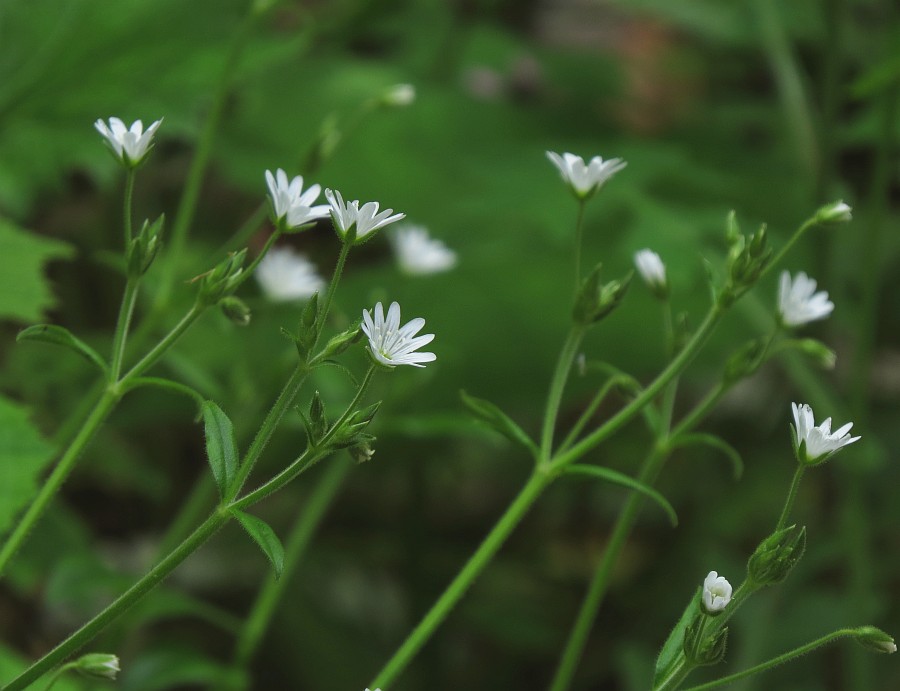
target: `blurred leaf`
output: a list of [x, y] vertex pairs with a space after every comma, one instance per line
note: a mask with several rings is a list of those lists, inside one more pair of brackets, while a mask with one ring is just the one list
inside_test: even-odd
[[205, 401], [200, 408], [204, 420], [207, 455], [220, 496], [224, 497], [236, 474], [239, 460], [233, 427], [231, 421], [218, 405], [211, 401]]
[[76, 337], [67, 329], [60, 326], [48, 324], [40, 324], [29, 327], [18, 333], [16, 342], [29, 341], [48, 343], [65, 347], [74, 351], [105, 372], [107, 371], [106, 361], [92, 348]]
[[232, 512], [270, 561], [274, 569], [276, 579], [280, 577], [284, 564], [284, 549], [278, 537], [269, 525], [263, 520], [233, 508]]
[[25, 507], [37, 490], [38, 478], [53, 457], [53, 447], [43, 439], [37, 429], [30, 422], [25, 408], [5, 398], [0, 397], [0, 534], [4, 533], [18, 512]]
[[526, 433], [497, 406], [488, 401], [470, 396], [464, 391], [460, 391], [460, 395], [464, 404], [477, 418], [510, 440], [520, 445], [530, 452], [532, 456], [537, 457], [539, 453], [537, 446]]
[[685, 631], [687, 627], [699, 612], [700, 602], [700, 589], [698, 589], [664, 644], [656, 661], [653, 683], [655, 689], [664, 678], [671, 672], [674, 665], [683, 652], [683, 643]]
[[44, 264], [51, 259], [68, 258], [73, 254], [71, 248], [63, 243], [37, 236], [21, 229], [9, 221], [0, 217], [0, 319], [12, 319], [22, 321], [36, 321], [41, 319], [45, 310], [55, 305], [55, 300], [43, 274]]
[[221, 663], [206, 657], [201, 651], [181, 649], [177, 650], [159, 650], [144, 654], [124, 669], [120, 686], [127, 691], [153, 691], [176, 688], [195, 687], [225, 689], [234, 687], [232, 681], [237, 673]]

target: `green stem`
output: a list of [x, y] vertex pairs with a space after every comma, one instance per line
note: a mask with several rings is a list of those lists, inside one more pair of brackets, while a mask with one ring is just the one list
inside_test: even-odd
[[131, 242], [133, 238], [132, 214], [133, 196], [135, 177], [135, 170], [132, 168], [127, 168], [124, 197], [123, 214], [124, 250], [126, 257], [130, 248]]
[[21, 545], [36, 522], [42, 516], [48, 505], [69, 475], [80, 455], [95, 433], [103, 423], [120, 399], [120, 394], [108, 389], [98, 401], [83, 426], [38, 492], [26, 512], [0, 550], [0, 576], [2, 576], [9, 561]]
[[78, 630], [37, 661], [3, 688], [3, 691], [17, 691], [26, 687], [94, 638], [106, 626], [141, 599], [167, 577], [173, 570], [229, 520], [230, 514], [223, 511], [217, 511], [195, 530], [179, 547], [160, 562], [146, 575]]
[[286, 542], [283, 572], [278, 580], [270, 576], [266, 583], [260, 591], [252, 608], [244, 623], [235, 646], [235, 665], [246, 669], [256, 652], [269, 625], [277, 605], [290, 581], [290, 575], [297, 566], [327, 510], [353, 465], [343, 459], [335, 460], [329, 466], [310, 495], [290, 532]]
[[669, 674], [659, 685], [654, 687], [652, 691], [668, 691], [676, 689], [693, 669], [687, 665], [687, 659], [681, 656], [678, 661], [673, 667]]
[[487, 565], [551, 480], [551, 476], [537, 470], [529, 480], [469, 560], [428, 612], [369, 685], [371, 689], [391, 687], [394, 680], [399, 676], [469, 588], [472, 583]]
[[805, 471], [805, 466], [798, 463], [789, 491], [785, 504], [775, 529], [775, 532], [777, 532], [786, 526], [794, 503], [796, 498], [801, 480]]
[[744, 671], [727, 676], [711, 682], [692, 687], [686, 691], [704, 691], [723, 686], [768, 670], [812, 651], [823, 646], [845, 637], [855, 637], [859, 635], [858, 629], [845, 628], [836, 631], [767, 661]]
[[325, 299], [319, 309], [319, 313], [317, 317], [316, 334], [312, 347], [314, 348], [320, 337], [325, 325], [325, 322], [333, 300], [334, 293], [342, 275], [346, 260], [353, 243], [344, 241], [342, 245], [334, 271], [326, 293]]
[[557, 453], [564, 453], [577, 439], [586, 425], [591, 419], [599, 407], [609, 394], [614, 387], [623, 384], [629, 384], [634, 381], [629, 377], [622, 377], [614, 375], [609, 378], [597, 392], [591, 402], [573, 426], [569, 433], [559, 447]]
[[308, 373], [306, 363], [301, 362], [296, 366], [252, 442], [224, 499], [222, 504], [231, 504], [240, 491], [250, 474], [255, 464], [274, 432], [276, 427], [293, 402]]
[[110, 384], [114, 384], [118, 382], [122, 367], [126, 341], [130, 327], [138, 292], [138, 279], [129, 277], [126, 283], [113, 340], [113, 349], [109, 377]]
[[716, 303], [707, 314], [704, 320], [691, 339], [679, 353], [648, 387], [627, 405], [600, 427], [566, 452], [556, 456], [552, 462], [554, 468], [564, 466], [582, 456], [599, 444], [628, 422], [645, 406], [674, 378], [688, 365], [696, 353], [701, 348], [724, 313], [724, 308]]
[[555, 371], [552, 378], [543, 422], [539, 463], [548, 463], [552, 455], [553, 436], [560, 404], [571, 367], [584, 334], [584, 328], [580, 326], [574, 326], [570, 331], [560, 353]]
[[124, 384], [144, 373], [149, 368], [169, 349], [203, 312], [206, 307], [196, 302], [191, 308], [163, 339], [120, 379], [120, 383]]
[[577, 295], [581, 288], [581, 267], [582, 259], [581, 259], [583, 240], [583, 222], [586, 203], [585, 199], [580, 199], [576, 223], [576, 231], [574, 259], [575, 265], [575, 294]]
[[771, 270], [782, 261], [787, 254], [799, 240], [806, 231], [818, 225], [818, 221], [814, 217], [804, 222], [794, 233], [788, 241], [767, 265], [762, 270], [757, 280], [758, 283]]
[[724, 382], [721, 382], [714, 388], [685, 415], [672, 431], [670, 437], [675, 440], [681, 435], [693, 428], [704, 418], [709, 414], [729, 388]]

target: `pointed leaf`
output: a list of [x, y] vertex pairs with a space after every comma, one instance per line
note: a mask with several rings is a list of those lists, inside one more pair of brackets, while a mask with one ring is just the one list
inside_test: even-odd
[[703, 433], [680, 435], [673, 444], [673, 448], [679, 448], [687, 446], [700, 445], [705, 445], [713, 448], [723, 453], [732, 463], [734, 478], [737, 480], [743, 475], [744, 465], [742, 458], [737, 450], [721, 438], [711, 434]]
[[208, 458], [220, 496], [225, 496], [228, 488], [236, 475], [238, 466], [238, 453], [231, 421], [218, 405], [211, 401], [204, 401], [201, 407], [201, 411], [205, 427], [206, 445]]
[[566, 468], [565, 473], [570, 474], [579, 474], [605, 480], [634, 490], [646, 496], [656, 502], [667, 514], [673, 526], [677, 526], [678, 522], [677, 514], [669, 501], [656, 490], [627, 475], [605, 467], [590, 465], [580, 465], [576, 464]]
[[504, 436], [527, 449], [535, 458], [539, 452], [537, 446], [523, 430], [496, 405], [488, 401], [470, 396], [466, 392], [461, 390], [460, 395], [463, 402], [470, 411], [480, 420]]
[[236, 509], [232, 509], [233, 514], [270, 561], [274, 569], [276, 580], [280, 577], [284, 564], [284, 549], [279, 539], [271, 527], [263, 520], [249, 514], [240, 511]]
[[700, 589], [698, 588], [694, 596], [684, 611], [681, 617], [664, 644], [660, 652], [655, 665], [653, 684], [654, 689], [659, 688], [661, 684], [672, 672], [676, 667], [683, 653], [683, 642], [686, 629], [699, 612], [700, 596]]
[[99, 354], [89, 346], [75, 336], [68, 330], [61, 326], [46, 324], [32, 325], [18, 333], [16, 338], [17, 342], [29, 341], [42, 342], [61, 346], [71, 349], [105, 372], [107, 371], [107, 364]]

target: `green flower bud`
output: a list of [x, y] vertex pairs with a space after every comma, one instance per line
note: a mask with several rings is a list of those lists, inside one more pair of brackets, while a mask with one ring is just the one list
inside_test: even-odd
[[852, 218], [852, 208], [841, 200], [828, 204], [822, 207], [816, 212], [815, 219], [818, 224], [833, 224], [849, 222]]
[[127, 270], [130, 277], [135, 278], [143, 275], [150, 267], [161, 245], [161, 239], [165, 216], [161, 215], [151, 224], [149, 220], [145, 220], [137, 236], [131, 240], [127, 252]]
[[747, 342], [732, 355], [726, 363], [723, 378], [726, 385], [732, 384], [755, 373], [765, 360], [768, 348], [768, 338], [759, 338]]
[[897, 652], [897, 647], [895, 643], [894, 638], [878, 628], [871, 626], [864, 626], [857, 629], [855, 640], [865, 647], [876, 652], [891, 654]]
[[215, 304], [235, 290], [240, 281], [243, 270], [243, 264], [248, 250], [244, 249], [236, 253], [231, 254], [210, 271], [193, 279], [200, 281], [200, 300], [209, 305]]
[[362, 333], [360, 326], [360, 322], [356, 322], [353, 326], [331, 338], [324, 348], [320, 356], [321, 359], [326, 359], [341, 354], [351, 346], [360, 340]]
[[247, 326], [251, 319], [251, 312], [249, 307], [240, 299], [234, 296], [227, 296], [221, 300], [219, 304], [224, 314], [236, 324], [240, 326]]
[[708, 618], [701, 613], [695, 616], [691, 623], [686, 627], [683, 642], [683, 651], [686, 659], [692, 666], [707, 666], [716, 664], [722, 661], [726, 651], [728, 628], [724, 627], [718, 631], [708, 632], [704, 631]]
[[806, 527], [798, 529], [794, 525], [776, 532], [762, 541], [748, 561], [748, 576], [754, 584], [761, 586], [779, 583], [784, 580], [804, 554], [806, 546]]
[[599, 263], [588, 277], [583, 281], [573, 312], [573, 317], [577, 323], [587, 326], [600, 320], [606, 316], [619, 306], [627, 291], [634, 273], [630, 272], [621, 280], [614, 280], [606, 284], [600, 284], [601, 265]]
[[76, 661], [74, 665], [74, 669], [85, 676], [97, 679], [102, 679], [115, 680], [117, 674], [120, 670], [119, 658], [115, 655], [102, 653], [91, 653], [83, 656]]

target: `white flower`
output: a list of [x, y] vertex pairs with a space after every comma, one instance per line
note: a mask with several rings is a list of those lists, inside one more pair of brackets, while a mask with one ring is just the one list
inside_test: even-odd
[[288, 228], [295, 228], [328, 215], [330, 206], [326, 205], [311, 206], [317, 198], [322, 190], [319, 184], [311, 185], [305, 192], [302, 191], [303, 181], [302, 175], [289, 180], [284, 170], [278, 168], [274, 176], [269, 170], [265, 171], [265, 176], [276, 221], [280, 222], [284, 219]]
[[831, 418], [828, 418], [819, 425], [815, 427], [813, 411], [809, 405], [792, 403], [794, 440], [798, 461], [807, 465], [814, 465], [823, 462], [840, 449], [856, 441], [862, 437], [850, 437], [849, 432], [854, 423], [847, 423], [832, 434], [831, 429]]
[[457, 261], [457, 255], [439, 240], [431, 238], [426, 228], [414, 225], [407, 225], [402, 227], [398, 226], [392, 237], [393, 245], [401, 270], [412, 275], [424, 275], [446, 271], [454, 267]]
[[821, 223], [842, 223], [852, 220], [852, 208], [847, 204], [842, 201], [838, 201], [825, 205], [818, 210], [816, 216], [816, 220]]
[[817, 282], [802, 271], [792, 280], [789, 271], [783, 271], [780, 278], [778, 298], [778, 310], [782, 323], [789, 327], [799, 326], [828, 317], [834, 308], [834, 304], [828, 300], [828, 295], [826, 291], [815, 292]]
[[434, 361], [437, 357], [431, 352], [414, 352], [419, 348], [428, 344], [435, 338], [433, 334], [415, 336], [425, 325], [425, 320], [417, 317], [400, 328], [400, 305], [396, 302], [392, 303], [385, 318], [382, 303], [378, 302], [374, 309], [374, 321], [368, 310], [363, 311], [362, 330], [368, 338], [370, 351], [376, 361], [389, 367], [400, 365], [410, 365], [418, 367], [424, 367], [421, 363]]
[[277, 302], [307, 299], [324, 287], [325, 282], [318, 274], [315, 266], [303, 255], [296, 253], [291, 247], [273, 247], [258, 264], [255, 276], [267, 298]]
[[348, 232], [355, 226], [354, 242], [359, 243], [376, 230], [405, 218], [404, 212], [392, 215], [393, 209], [387, 209], [379, 213], [379, 204], [375, 202], [367, 202], [360, 208], [358, 199], [345, 204], [340, 192], [336, 190], [325, 189], [325, 195], [329, 202], [336, 230], [342, 239], [346, 237]]
[[704, 608], [708, 614], [715, 614], [721, 612], [727, 606], [731, 599], [732, 595], [732, 586], [724, 577], [718, 576], [717, 571], [710, 571], [704, 582], [702, 594], [702, 600]]
[[559, 170], [564, 181], [568, 184], [579, 199], [585, 199], [596, 193], [605, 182], [614, 174], [628, 165], [619, 158], [610, 159], [605, 161], [599, 156], [594, 156], [586, 166], [582, 157], [567, 153], [561, 155], [547, 150], [546, 154], [548, 158]]
[[664, 298], [667, 291], [666, 269], [658, 254], [649, 249], [644, 249], [637, 252], [634, 256], [635, 265], [639, 273], [644, 281], [657, 297]]
[[116, 117], [110, 117], [108, 126], [101, 118], [94, 123], [95, 128], [105, 139], [110, 148], [119, 160], [128, 168], [133, 168], [140, 164], [151, 146], [153, 137], [163, 119], [154, 121], [144, 133], [142, 121], [138, 120], [131, 125], [130, 129], [126, 127], [122, 120]]
[[415, 101], [416, 95], [416, 91], [413, 85], [405, 83], [396, 84], [388, 88], [382, 97], [383, 104], [394, 107], [405, 107], [410, 105]]

